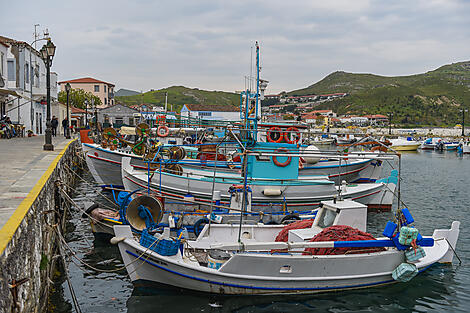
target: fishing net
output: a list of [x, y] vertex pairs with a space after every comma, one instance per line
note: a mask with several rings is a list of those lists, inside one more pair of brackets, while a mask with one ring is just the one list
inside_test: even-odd
[[309, 219], [307, 220], [303, 220], [292, 223], [287, 225], [280, 231], [275, 240], [277, 242], [287, 242], [288, 240], [288, 236], [289, 230], [300, 229], [310, 228], [312, 225], [314, 220], [313, 219]]

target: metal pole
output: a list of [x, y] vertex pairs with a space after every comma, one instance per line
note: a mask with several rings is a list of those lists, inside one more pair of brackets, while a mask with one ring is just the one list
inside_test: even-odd
[[465, 121], [465, 109], [462, 109], [462, 137], [466, 136], [465, 135], [465, 129], [464, 131], [465, 127], [464, 125]]
[[51, 111], [50, 84], [50, 72], [51, 58], [48, 56], [46, 60], [46, 70], [47, 68], [46, 76], [47, 98], [46, 126], [45, 139], [45, 143], [43, 147], [44, 150], [49, 151], [53, 151], [54, 147], [52, 143], [51, 117]]
[[65, 134], [66, 132], [66, 139], [70, 139], [71, 138], [70, 133], [70, 128], [69, 126], [71, 122], [69, 119], [69, 96], [70, 90], [67, 89], [67, 109], [66, 116], [67, 120], [66, 129]]
[[85, 100], [85, 127], [89, 126], [88, 125], [88, 113], [87, 108], [88, 102], [86, 98]]

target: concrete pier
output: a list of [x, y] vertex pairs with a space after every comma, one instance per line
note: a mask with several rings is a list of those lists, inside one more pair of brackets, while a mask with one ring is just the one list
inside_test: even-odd
[[0, 312], [41, 312], [47, 302], [49, 279], [54, 265], [53, 258], [56, 247], [56, 234], [51, 226], [58, 223], [58, 213], [50, 214], [50, 210], [60, 211], [61, 201], [56, 188], [57, 180], [71, 185], [72, 175], [66, 175], [66, 163], [69, 167], [78, 162], [76, 148], [78, 142], [60, 137], [53, 137], [54, 151], [43, 151], [44, 136], [28, 138], [16, 138], [8, 140], [0, 140]]

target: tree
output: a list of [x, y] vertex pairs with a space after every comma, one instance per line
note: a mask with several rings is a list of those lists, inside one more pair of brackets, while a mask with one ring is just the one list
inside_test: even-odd
[[[71, 89], [70, 92], [69, 96], [70, 104], [76, 107], [83, 109], [85, 109], [85, 99], [88, 99], [88, 105], [90, 106], [92, 102], [92, 100], [94, 101], [94, 105], [98, 106], [102, 104], [100, 98], [94, 95], [90, 92], [87, 92], [82, 89]], [[60, 91], [58, 94], [58, 101], [65, 104], [67, 103], [67, 95], [66, 91]]]

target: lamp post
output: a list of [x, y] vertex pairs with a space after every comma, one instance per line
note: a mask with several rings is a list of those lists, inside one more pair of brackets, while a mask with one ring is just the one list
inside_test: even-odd
[[85, 102], [85, 128], [87, 128], [88, 124], [88, 109], [87, 111], [88, 105], [88, 99], [85, 99], [84, 104]]
[[55, 53], [56, 47], [49, 38], [47, 43], [42, 47], [40, 51], [42, 59], [45, 63], [47, 72], [46, 73], [47, 100], [46, 125], [45, 139], [45, 143], [43, 149], [47, 151], [53, 151], [54, 147], [52, 143], [51, 115], [51, 111], [50, 84], [50, 68], [52, 64], [52, 60]]
[[391, 111], [388, 115], [389, 115], [389, 135], [391, 135], [391, 129], [393, 114]]
[[462, 114], [462, 132], [461, 136], [464, 137], [465, 135], [465, 124], [464, 126], [465, 120], [465, 113], [468, 112], [468, 109], [460, 109], [460, 111]]
[[65, 133], [66, 135], [66, 139], [70, 139], [71, 138], [70, 133], [69, 122], [70, 124], [69, 117], [69, 94], [71, 89], [71, 85], [68, 83], [66, 83], [65, 88], [67, 95], [67, 110], [66, 114], [67, 122]]

